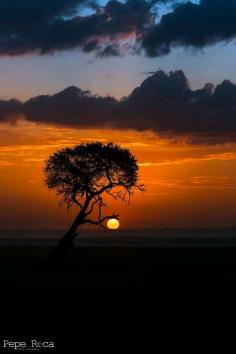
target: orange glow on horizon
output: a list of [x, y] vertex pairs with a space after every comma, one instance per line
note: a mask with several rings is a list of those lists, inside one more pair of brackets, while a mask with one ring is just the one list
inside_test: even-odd
[[117, 212], [122, 218], [122, 227], [127, 228], [184, 227], [235, 226], [236, 208], [236, 144], [214, 145], [203, 145], [199, 146], [186, 143], [184, 139], [175, 140], [159, 137], [152, 132], [138, 132], [130, 130], [123, 131], [108, 129], [77, 129], [31, 123], [23, 121], [14, 124], [0, 123], [0, 173], [1, 183], [0, 187], [1, 199], [5, 201], [0, 214], [1, 228], [59, 228], [66, 228], [71, 222], [76, 211], [74, 208], [67, 216], [65, 208], [59, 208], [57, 199], [53, 192], [49, 192], [44, 185], [42, 168], [49, 155], [57, 150], [67, 146], [73, 146], [80, 143], [99, 140], [105, 143], [111, 141], [126, 147], [137, 157], [140, 169], [140, 181], [146, 185], [146, 193], [137, 192], [132, 196], [130, 206], [113, 200], [107, 200], [108, 208], [107, 212]]

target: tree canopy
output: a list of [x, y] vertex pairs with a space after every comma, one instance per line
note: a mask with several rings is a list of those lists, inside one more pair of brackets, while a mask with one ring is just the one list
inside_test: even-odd
[[[90, 143], [81, 144], [71, 148], [65, 148], [54, 153], [48, 160], [44, 169], [46, 186], [50, 189], [55, 190], [61, 201], [69, 208], [74, 204], [79, 207], [84, 216], [83, 223], [88, 222], [101, 225], [102, 222], [110, 216], [102, 217], [102, 208], [104, 205], [102, 197], [104, 192], [115, 199], [119, 199], [123, 201], [128, 201], [135, 188], [144, 191], [144, 186], [138, 184], [138, 167], [137, 160], [128, 149], [119, 146], [112, 143], [104, 144], [97, 142]], [[99, 220], [95, 222], [84, 218], [92, 212], [96, 203], [99, 210]]]

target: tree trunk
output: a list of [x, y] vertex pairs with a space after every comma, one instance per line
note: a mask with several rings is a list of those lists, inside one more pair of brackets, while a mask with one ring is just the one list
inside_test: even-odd
[[50, 268], [54, 265], [58, 263], [74, 246], [74, 240], [77, 235], [76, 232], [78, 227], [83, 224], [84, 218], [84, 213], [80, 212], [75, 219], [70, 228], [66, 233], [60, 240], [58, 245], [51, 253], [46, 261], [45, 266], [46, 269]]
[[79, 225], [83, 224], [83, 220], [84, 216], [79, 213], [72, 224], [70, 228], [66, 233], [61, 239], [59, 242], [59, 247], [64, 248], [69, 248], [73, 247], [73, 242], [77, 234], [76, 233], [77, 229]]

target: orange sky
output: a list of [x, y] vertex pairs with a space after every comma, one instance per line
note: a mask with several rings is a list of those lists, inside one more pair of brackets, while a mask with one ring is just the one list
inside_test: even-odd
[[[98, 0], [95, 7], [86, 1], [35, 1], [21, 0], [21, 7], [17, 6], [17, 1], [4, 1], [2, 7], [2, 32], [0, 38], [0, 71], [1, 75], [0, 98], [0, 193], [1, 200], [0, 229], [65, 228], [72, 222], [75, 210], [66, 215], [66, 208], [59, 208], [55, 194], [46, 190], [42, 171], [45, 160], [55, 151], [64, 147], [92, 141], [113, 142], [129, 148], [138, 159], [140, 168], [140, 182], [146, 185], [146, 193], [137, 192], [128, 206], [112, 200], [108, 211], [120, 213], [121, 228], [190, 227], [215, 227], [236, 226], [236, 127], [235, 123], [236, 97], [235, 45], [236, 31], [232, 30], [231, 37], [227, 36], [229, 19], [233, 11], [233, 2], [220, 0], [215, 8], [210, 0], [192, 0], [186, 6], [185, 1], [162, 1], [138, 1], [118, 1]], [[148, 131], [70, 128], [79, 124], [120, 127], [130, 127], [144, 129], [152, 128], [157, 132], [172, 132], [172, 138]], [[188, 21], [182, 21], [180, 14], [197, 18], [192, 29], [194, 41], [188, 35]], [[57, 122], [68, 127], [35, 123], [31, 122]], [[177, 136], [182, 132], [202, 135], [189, 137]], [[220, 26], [211, 27], [216, 15], [219, 19]], [[21, 113], [26, 120], [16, 120]], [[215, 145], [223, 140], [229, 143]], [[30, 34], [29, 38], [25, 34], [26, 29]], [[204, 20], [209, 15], [209, 22]]]
[[0, 176], [1, 180], [0, 193], [2, 202], [0, 218], [1, 228], [25, 229], [38, 228], [66, 228], [72, 220], [74, 213], [73, 209], [67, 216], [65, 208], [59, 208], [55, 195], [47, 190], [43, 182], [42, 169], [44, 162], [51, 153], [63, 147], [93, 140], [99, 140], [103, 142], [112, 141], [128, 148], [135, 154], [138, 159], [140, 168], [140, 181], [146, 185], [147, 191], [143, 194], [139, 192], [133, 197], [129, 206], [123, 205], [119, 202], [110, 201], [110, 212], [116, 211], [120, 214], [121, 228], [189, 227], [212, 227], [235, 226], [236, 212], [236, 144], [232, 144], [209, 146], [201, 146], [186, 144], [184, 138], [176, 140], [164, 139], [150, 132], [80, 129], [65, 128], [47, 125], [42, 125], [21, 121], [16, 124], [4, 123], [0, 125]]

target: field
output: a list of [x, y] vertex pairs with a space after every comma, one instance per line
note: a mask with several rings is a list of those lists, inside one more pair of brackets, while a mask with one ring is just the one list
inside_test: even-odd
[[[2, 334], [18, 335], [23, 332], [25, 336], [41, 338], [54, 338], [60, 345], [74, 341], [75, 346], [78, 334], [81, 341], [85, 341], [89, 333], [95, 333], [102, 341], [104, 330], [109, 337], [118, 335], [120, 323], [124, 335], [138, 327], [148, 325], [140, 319], [142, 315], [154, 317], [157, 322], [163, 324], [171, 320], [172, 324], [184, 315], [183, 308], [191, 315], [205, 304], [209, 308], [215, 306], [215, 300], [220, 298], [220, 294], [224, 293], [224, 302], [234, 298], [234, 285], [236, 281], [236, 247], [230, 247], [104, 247], [77, 247], [52, 269], [47, 271], [43, 270], [43, 263], [54, 246], [22, 245], [8, 245], [0, 246], [0, 262], [2, 317], [2, 321], [5, 325]], [[87, 345], [91, 344], [89, 339]]]

